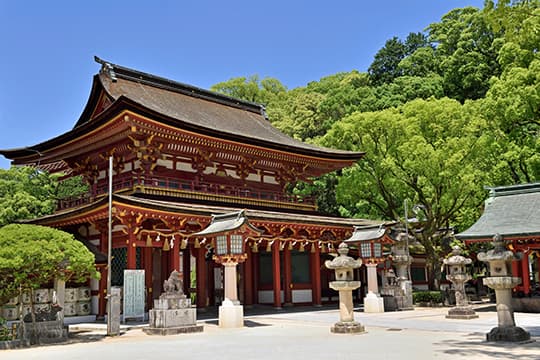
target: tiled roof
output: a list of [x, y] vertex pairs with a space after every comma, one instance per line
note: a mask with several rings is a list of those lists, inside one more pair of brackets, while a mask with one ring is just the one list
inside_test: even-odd
[[232, 98], [227, 96], [128, 68], [113, 64], [97, 59], [103, 66], [98, 78], [107, 93], [115, 100], [125, 97], [147, 108], [177, 121], [179, 127], [185, 124], [223, 134], [224, 136], [249, 142], [255, 141], [269, 144], [274, 147], [319, 153], [326, 156], [330, 154], [351, 159], [361, 159], [363, 153], [324, 148], [301, 142], [283, 133], [274, 127], [267, 119], [263, 105]]
[[369, 241], [382, 239], [387, 232], [387, 228], [383, 225], [385, 224], [380, 224], [380, 226], [374, 227], [371, 226], [367, 227], [355, 227], [354, 231], [352, 235], [349, 239], [345, 240], [345, 243], [355, 243]]
[[491, 188], [489, 198], [486, 200], [484, 212], [477, 222], [468, 229], [456, 235], [456, 237], [464, 240], [471, 239], [490, 239], [497, 233], [505, 237], [523, 237], [540, 236], [540, 183], [530, 184], [510, 186]]

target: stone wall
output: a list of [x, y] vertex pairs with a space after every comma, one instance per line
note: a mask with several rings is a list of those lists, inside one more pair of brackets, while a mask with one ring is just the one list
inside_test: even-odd
[[[91, 293], [89, 287], [80, 287], [76, 288], [65, 288], [65, 294], [64, 317], [75, 316], [80, 316], [89, 315], [91, 311]], [[50, 310], [53, 298], [53, 289], [38, 289], [34, 291], [34, 308], [35, 312], [42, 311], [46, 311]], [[0, 316], [9, 321], [18, 320], [20, 317], [21, 305], [17, 296], [1, 307]], [[31, 312], [30, 297], [30, 293], [24, 293], [22, 297], [22, 318]]]

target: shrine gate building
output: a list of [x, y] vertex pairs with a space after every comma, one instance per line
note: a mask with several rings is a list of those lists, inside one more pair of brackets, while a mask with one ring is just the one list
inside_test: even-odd
[[[73, 233], [77, 238], [96, 247], [105, 255], [108, 250], [108, 200], [109, 158], [113, 158], [113, 181], [112, 284], [122, 286], [123, 269], [145, 269], [146, 306], [160, 295], [163, 282], [174, 268], [184, 274], [184, 292], [196, 294], [196, 307], [203, 308], [218, 303], [222, 294], [220, 267], [211, 260], [215, 245], [213, 240], [189, 236], [206, 228], [213, 216], [244, 209], [251, 225], [261, 230], [261, 235], [244, 238], [248, 259], [240, 266], [238, 284], [240, 300], [245, 304], [270, 304], [277, 308], [289, 304], [321, 304], [331, 294], [328, 285], [332, 275], [321, 266], [328, 250], [351, 236], [353, 227], [372, 224], [365, 220], [321, 216], [312, 198], [289, 195], [285, 187], [298, 181], [309, 181], [324, 174], [350, 166], [362, 158], [363, 153], [335, 150], [302, 143], [280, 132], [271, 125], [262, 105], [233, 98], [110, 63], [95, 57], [102, 69], [95, 75], [87, 104], [72, 130], [30, 147], [0, 151], [14, 165], [30, 165], [53, 173], [62, 172], [66, 178], [81, 175], [90, 188], [83, 198], [60, 200], [55, 214], [31, 220], [32, 223], [54, 227]], [[101, 281], [92, 281], [94, 312], [99, 316], [105, 315], [106, 265], [96, 264], [102, 273]], [[191, 285], [190, 275], [193, 271], [195, 279]]]

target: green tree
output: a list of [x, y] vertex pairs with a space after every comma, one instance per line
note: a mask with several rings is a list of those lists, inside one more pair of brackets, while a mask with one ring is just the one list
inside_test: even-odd
[[0, 227], [18, 220], [31, 218], [50, 214], [55, 210], [56, 204], [55, 196], [58, 184], [56, 180], [47, 173], [38, 171], [29, 167], [13, 167], [8, 170], [0, 169], [0, 204], [2, 205], [0, 209]]
[[290, 100], [284, 106], [285, 109], [283, 118], [277, 121], [273, 121], [273, 125], [282, 131], [300, 140], [304, 141], [315, 138], [319, 136], [324, 135], [331, 125], [331, 120], [323, 115], [320, 110], [320, 105], [326, 96], [316, 92], [308, 92], [303, 89], [296, 89], [290, 92]]
[[0, 169], [0, 204], [2, 205], [0, 209], [0, 226], [2, 226], [20, 220], [29, 219], [53, 213], [56, 208], [56, 203], [58, 199], [80, 196], [88, 191], [88, 187], [82, 181], [80, 177], [75, 177], [59, 182], [60, 174], [51, 174], [28, 167], [12, 167], [8, 170]]
[[406, 52], [405, 46], [398, 37], [394, 37], [391, 39], [387, 40], [384, 46], [376, 54], [372, 63], [368, 69], [371, 81], [373, 85], [380, 85], [392, 82], [397, 77], [401, 75], [401, 72], [398, 66], [399, 64], [405, 56]]
[[385, 45], [375, 54], [374, 59], [368, 70], [368, 71], [372, 84], [376, 86], [392, 82], [396, 78], [404, 74], [399, 65], [404, 58], [412, 54], [418, 49], [426, 47], [430, 45], [427, 37], [421, 33], [409, 33], [404, 43], [399, 38], [394, 37], [386, 41]]
[[483, 111], [486, 115], [502, 133], [499, 142], [504, 149], [502, 157], [504, 161], [500, 168], [506, 170], [508, 177], [501, 180], [506, 183], [518, 183], [539, 181], [540, 177], [540, 55], [540, 1], [520, 1], [511, 6], [501, 1], [491, 15], [490, 20], [493, 25], [501, 27], [505, 34], [505, 41], [500, 50], [498, 59], [502, 69], [502, 74], [492, 79], [490, 88], [483, 102]]
[[400, 107], [377, 112], [356, 113], [336, 123], [321, 141], [322, 145], [357, 151], [366, 151], [366, 156], [356, 166], [343, 170], [343, 175], [339, 180], [336, 196], [342, 215], [373, 218], [400, 219], [405, 198], [425, 208], [426, 220], [419, 240], [425, 248], [431, 273], [430, 286], [435, 289], [440, 269], [440, 260], [446, 251], [445, 236], [440, 230], [452, 227], [465, 228], [475, 220], [484, 197], [482, 185], [490, 184], [489, 174], [493, 165], [492, 161], [498, 157], [491, 153], [496, 150], [489, 124], [480, 116], [478, 106], [472, 102], [462, 105], [451, 99], [429, 100], [414, 100]]
[[455, 9], [444, 15], [440, 22], [432, 24], [428, 27], [430, 40], [436, 44], [436, 55], [439, 59], [439, 65], [444, 81], [445, 95], [463, 102], [467, 99], [475, 99], [482, 98], [489, 88], [489, 81], [491, 77], [500, 75], [500, 69], [497, 59], [498, 51], [502, 43], [499, 32], [495, 32], [488, 22], [486, 13], [472, 7]]
[[99, 278], [99, 274], [95, 269], [94, 256], [82, 243], [78, 241], [70, 234], [60, 230], [36, 225], [20, 224], [12, 224], [0, 228], [0, 304], [6, 303], [10, 298], [18, 295], [21, 289], [25, 291], [35, 289], [48, 283], [56, 278], [67, 280], [81, 280], [87, 277]]
[[233, 78], [223, 82], [218, 83], [212, 86], [210, 90], [217, 92], [236, 98], [262, 104], [268, 105], [280, 99], [280, 96], [284, 95], [287, 91], [286, 87], [278, 80], [273, 78], [265, 78], [261, 80], [256, 74], [249, 77], [241, 77]]

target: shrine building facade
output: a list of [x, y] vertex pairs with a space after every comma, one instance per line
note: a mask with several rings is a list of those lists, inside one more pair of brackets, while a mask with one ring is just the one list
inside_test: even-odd
[[[320, 304], [332, 295], [328, 285], [332, 274], [321, 266], [329, 250], [351, 236], [354, 226], [371, 225], [370, 221], [323, 216], [318, 212], [314, 199], [288, 194], [286, 187], [298, 181], [310, 181], [324, 174], [350, 166], [363, 157], [363, 153], [329, 149], [302, 143], [282, 133], [271, 125], [262, 105], [233, 98], [107, 62], [96, 57], [101, 69], [95, 76], [88, 101], [73, 129], [56, 137], [28, 147], [0, 151], [14, 165], [28, 165], [53, 173], [61, 173], [67, 178], [80, 175], [88, 185], [88, 193], [84, 197], [60, 200], [54, 214], [31, 220], [31, 223], [49, 226], [67, 231], [106, 254], [108, 241], [109, 176], [112, 175], [112, 286], [122, 286], [124, 269], [145, 269], [146, 308], [161, 294], [163, 282], [175, 268], [184, 275], [184, 293], [195, 294], [197, 308], [220, 304], [223, 288], [221, 267], [211, 259], [216, 246], [213, 238], [191, 236], [207, 227], [213, 216], [243, 210], [251, 225], [261, 231], [257, 235], [249, 234], [243, 239], [247, 258], [239, 267], [238, 294], [243, 305], [268, 304], [277, 308], [295, 304]], [[93, 311], [98, 316], [105, 315], [107, 264], [96, 264], [102, 275], [101, 280], [92, 281]], [[109, 161], [112, 156], [113, 172], [109, 174]]]
[[[468, 244], [472, 244], [480, 242], [491, 242], [496, 234], [500, 235], [507, 244], [508, 248], [516, 254], [516, 261], [512, 262], [512, 275], [521, 278], [521, 284], [514, 288], [515, 295], [522, 296], [540, 295], [540, 183], [525, 184], [490, 188], [490, 192], [485, 204], [484, 212], [474, 225], [455, 236]], [[535, 312], [539, 312], [540, 306], [536, 306]]]

